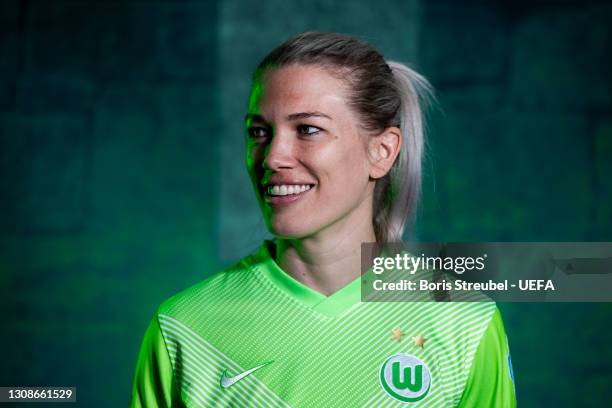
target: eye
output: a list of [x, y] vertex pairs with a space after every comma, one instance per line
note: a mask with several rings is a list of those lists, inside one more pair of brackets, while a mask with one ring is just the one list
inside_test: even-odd
[[256, 139], [264, 138], [268, 136], [269, 132], [267, 128], [259, 126], [252, 126], [247, 129], [247, 134], [248, 132], [249, 137]]
[[317, 133], [321, 131], [322, 129], [315, 126], [309, 125], [298, 125], [297, 129], [299, 133], [307, 135], [312, 135]]

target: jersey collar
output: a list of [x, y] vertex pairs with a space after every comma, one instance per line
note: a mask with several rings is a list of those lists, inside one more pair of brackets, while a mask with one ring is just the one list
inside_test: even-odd
[[306, 307], [314, 311], [327, 317], [334, 318], [340, 317], [344, 313], [361, 302], [361, 278], [357, 278], [329, 296], [327, 296], [303, 284], [292, 277], [282, 269], [275, 261], [271, 254], [271, 248], [274, 248], [275, 242], [271, 240], [265, 240], [260, 249], [256, 265], [264, 277], [272, 283], [275, 287]]

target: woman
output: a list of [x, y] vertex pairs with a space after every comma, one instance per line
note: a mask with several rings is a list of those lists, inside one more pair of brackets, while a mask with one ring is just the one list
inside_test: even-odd
[[400, 63], [388, 62], [370, 45], [341, 34], [310, 32], [294, 37], [272, 51], [260, 64], [255, 72], [246, 120], [247, 142], [246, 165], [268, 228], [275, 237], [240, 262], [164, 302], [146, 332], [135, 373], [132, 406], [236, 406], [259, 407], [397, 406], [416, 401], [425, 406], [515, 406], [506, 337], [495, 303], [372, 303], [360, 301], [360, 243], [399, 241], [407, 219], [414, 212], [420, 188], [423, 141], [420, 104], [428, 89], [427, 80]]

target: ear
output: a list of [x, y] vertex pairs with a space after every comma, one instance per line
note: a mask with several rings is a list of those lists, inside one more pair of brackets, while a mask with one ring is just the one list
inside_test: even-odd
[[399, 154], [402, 143], [402, 137], [401, 130], [397, 127], [389, 127], [377, 136], [370, 136], [368, 144], [368, 153], [370, 164], [370, 177], [377, 179], [384, 177], [390, 170]]

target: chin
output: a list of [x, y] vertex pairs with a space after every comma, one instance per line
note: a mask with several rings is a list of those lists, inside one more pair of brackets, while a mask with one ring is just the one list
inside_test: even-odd
[[269, 226], [270, 233], [278, 238], [293, 239], [298, 239], [303, 238], [310, 235], [314, 233], [313, 229], [306, 226], [306, 225], [288, 222], [272, 221]]

